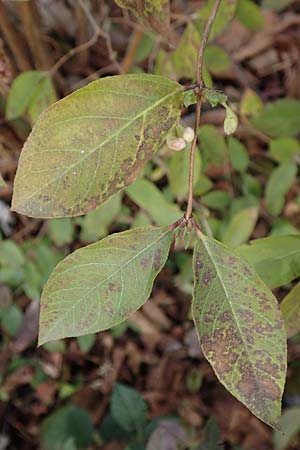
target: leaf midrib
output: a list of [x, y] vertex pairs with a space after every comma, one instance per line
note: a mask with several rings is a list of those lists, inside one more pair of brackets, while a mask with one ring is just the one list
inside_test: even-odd
[[[94, 152], [100, 149], [114, 138], [115, 138], [123, 131], [137, 120], [144, 116], [157, 106], [171, 97], [174, 96], [182, 90], [182, 88], [180, 85], [179, 88], [161, 98], [156, 102], [135, 116], [130, 121], [120, 128], [118, 128], [116, 132], [111, 134], [103, 141], [95, 147], [89, 151], [88, 151], [86, 155], [82, 157], [80, 161], [78, 161], [69, 167], [66, 171], [62, 172], [59, 176], [55, 177], [49, 182], [29, 196], [26, 199], [25, 203], [27, 204], [30, 199], [31, 199], [44, 190], [47, 186], [51, 185], [54, 181], [58, 180], [75, 167], [80, 164], [86, 159], [90, 157]], [[30, 141], [26, 144], [28, 145]]]
[[[43, 342], [47, 342], [48, 339], [47, 336], [51, 336], [52, 333], [64, 319], [71, 309], [75, 309], [93, 290], [98, 289], [106, 282], [108, 281], [120, 272], [126, 267], [133, 261], [149, 249], [154, 245], [155, 245], [164, 237], [172, 231], [168, 230], [163, 233], [154, 241], [153, 241], [125, 263], [121, 265], [118, 269], [92, 288], [82, 297], [74, 304], [69, 308], [66, 311], [61, 317], [48, 332], [45, 336]], [[61, 275], [65, 274], [63, 272]], [[49, 283], [51, 280], [49, 278]], [[50, 295], [51, 297], [51, 292]]]

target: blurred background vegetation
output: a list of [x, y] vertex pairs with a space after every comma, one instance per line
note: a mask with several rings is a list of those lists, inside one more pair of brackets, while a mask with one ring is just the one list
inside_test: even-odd
[[[151, 224], [168, 225], [182, 215], [187, 197], [188, 151], [174, 152], [164, 146], [145, 169], [142, 178], [90, 214], [83, 217], [46, 220], [36, 220], [12, 213], [10, 207], [14, 175], [22, 145], [42, 110], [58, 99], [102, 76], [118, 74], [147, 72], [161, 74], [188, 84], [194, 81], [198, 45], [211, 1], [175, 0], [171, 1], [171, 23], [169, 33], [153, 33], [137, 22], [133, 15], [112, 1], [92, 0], [43, 0], [21, 1], [0, 0], [0, 362], [0, 450], [14, 449], [75, 450], [79, 449], [132, 450], [220, 449], [289, 450], [300, 448], [300, 340], [297, 334], [289, 342], [289, 366], [282, 421], [283, 435], [272, 431], [253, 416], [221, 387], [201, 352], [189, 313], [192, 287], [191, 254], [178, 247], [157, 280], [150, 301], [128, 321], [107, 332], [50, 343], [36, 349], [40, 292], [55, 265], [71, 251], [116, 231]], [[300, 5], [298, 0], [224, 0], [205, 55], [205, 83], [225, 92], [233, 109], [239, 115], [240, 123], [236, 136], [225, 138], [223, 130], [224, 109], [204, 105], [196, 161], [195, 194], [195, 214], [204, 229], [248, 258], [281, 300], [293, 286], [292, 281], [300, 276], [300, 192], [298, 180], [300, 157]], [[246, 244], [250, 239], [273, 237], [272, 245], [253, 248]], [[194, 106], [184, 108], [182, 124], [193, 126]], [[283, 253], [287, 258], [284, 267], [278, 263]]]

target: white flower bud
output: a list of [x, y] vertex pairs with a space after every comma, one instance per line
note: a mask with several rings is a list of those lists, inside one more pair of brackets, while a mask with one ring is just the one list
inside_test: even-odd
[[170, 136], [171, 137], [167, 137], [166, 142], [168, 147], [173, 150], [178, 151], [179, 151], [183, 150], [186, 146], [186, 141], [182, 138], [178, 138]]
[[189, 143], [191, 143], [193, 141], [195, 134], [193, 128], [189, 127], [186, 127], [183, 132], [183, 134], [182, 136], [185, 141]]

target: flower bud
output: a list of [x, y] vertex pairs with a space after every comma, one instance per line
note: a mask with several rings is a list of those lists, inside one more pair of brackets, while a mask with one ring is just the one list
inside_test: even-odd
[[189, 143], [191, 143], [193, 141], [195, 134], [193, 128], [189, 127], [186, 127], [183, 132], [182, 136], [185, 141]]
[[169, 148], [176, 151], [180, 151], [183, 150], [186, 146], [186, 141], [182, 138], [171, 137], [167, 137], [166, 143]]

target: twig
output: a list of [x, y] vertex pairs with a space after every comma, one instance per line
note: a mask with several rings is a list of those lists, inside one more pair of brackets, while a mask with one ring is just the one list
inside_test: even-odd
[[118, 62], [116, 60], [115, 53], [113, 49], [110, 37], [110, 35], [99, 27], [93, 16], [90, 11], [87, 7], [83, 0], [78, 0], [81, 6], [85, 13], [87, 18], [94, 29], [98, 34], [99, 36], [103, 37], [106, 43], [107, 48], [110, 60], [114, 62], [119, 73], [122, 73], [122, 68]]
[[[77, 25], [78, 31], [76, 39], [77, 46], [79, 46], [83, 44], [87, 41], [88, 41], [87, 29], [87, 23], [86, 16], [80, 4], [78, 2], [75, 7], [75, 14]], [[88, 60], [89, 54], [88, 49], [86, 49], [79, 53], [77, 59], [80, 66], [85, 66], [88, 64]]]
[[94, 18], [85, 4], [82, 0], [78, 0], [79, 3], [87, 18], [94, 29], [94, 33], [90, 39], [86, 42], [72, 49], [60, 58], [53, 66], [49, 72], [51, 76], [58, 71], [62, 65], [63, 65], [73, 56], [81, 52], [85, 51], [95, 44], [100, 36], [104, 38], [106, 42], [107, 50], [108, 48], [109, 57], [113, 62], [119, 73], [124, 73], [120, 65], [116, 60], [114, 51], [111, 44], [110, 36], [99, 27]]
[[38, 27], [38, 17], [37, 12], [35, 9], [34, 3], [28, 2], [20, 2], [18, 6], [19, 8], [19, 15], [24, 27], [25, 35], [37, 68], [44, 70], [48, 69], [51, 64], [49, 60], [49, 54], [44, 47], [42, 43], [40, 33]]
[[205, 50], [211, 30], [213, 24], [218, 10], [222, 0], [215, 0], [215, 2], [206, 25], [202, 38], [201, 43], [198, 54], [196, 76], [196, 81], [198, 86], [196, 89], [197, 96], [196, 113], [195, 124], [194, 129], [195, 135], [191, 147], [190, 155], [189, 178], [189, 184], [188, 199], [187, 208], [186, 212], [185, 217], [187, 221], [192, 217], [193, 201], [194, 168], [195, 154], [198, 134], [200, 125], [201, 111], [201, 103], [203, 91], [203, 79], [202, 75], [203, 67], [204, 54]]
[[124, 73], [128, 73], [128, 72], [132, 66], [133, 63], [142, 38], [143, 37], [143, 33], [140, 29], [136, 28], [132, 33], [126, 53], [124, 59], [122, 63], [122, 68]]
[[20, 71], [26, 71], [32, 69], [32, 68], [27, 55], [27, 49], [25, 48], [23, 40], [20, 37], [15, 27], [13, 27], [9, 20], [7, 12], [4, 5], [0, 2], [0, 27], [2, 34], [12, 53], [14, 57], [17, 66]]

